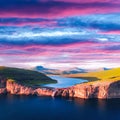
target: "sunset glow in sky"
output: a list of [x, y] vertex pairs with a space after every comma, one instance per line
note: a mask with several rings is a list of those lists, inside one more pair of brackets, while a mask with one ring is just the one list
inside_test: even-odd
[[66, 68], [73, 67], [88, 68], [111, 67], [120, 67], [120, 0], [0, 0], [0, 65], [16, 67], [31, 67], [39, 65], [52, 68]]

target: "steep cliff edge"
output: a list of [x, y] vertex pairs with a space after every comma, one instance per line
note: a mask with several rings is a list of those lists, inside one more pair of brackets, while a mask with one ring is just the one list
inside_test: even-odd
[[6, 83], [6, 88], [7, 92], [11, 94], [22, 95], [33, 95], [34, 93], [34, 89], [32, 87], [28, 87], [17, 83], [13, 81], [9, 81], [9, 79]]
[[0, 94], [8, 93], [18, 95], [31, 95], [46, 96], [63, 97], [74, 97], [86, 99], [95, 98], [102, 99], [119, 98], [120, 98], [120, 81], [112, 82], [108, 81], [110, 82], [102, 81], [103, 82], [98, 81], [91, 83], [86, 83], [80, 84], [67, 88], [54, 89], [48, 88], [40, 88], [28, 87], [17, 83], [13, 81], [7, 81], [6, 83], [6, 87], [4, 87], [0, 88]]
[[86, 83], [75, 85], [75, 86], [63, 89], [57, 89], [55, 93], [54, 92], [54, 96], [58, 96], [73, 97], [81, 98], [86, 99], [94, 98], [103, 99], [118, 98], [120, 98], [120, 81], [112, 82], [108, 81], [110, 82], [102, 81], [102, 82], [100, 81], [96, 81], [96, 82], [89, 84], [91, 83]]
[[38, 96], [43, 95], [52, 96], [53, 90], [53, 89], [42, 88], [36, 87], [34, 86], [40, 86], [41, 84], [56, 83], [57, 81], [52, 79], [49, 77], [41, 73], [35, 71], [23, 69], [17, 68], [12, 68], [8, 67], [0, 66], [0, 94], [11, 93], [9, 94], [24, 95], [40, 95]]
[[0, 88], [0, 94], [4, 94], [8, 92], [7, 91], [6, 88]]
[[[83, 79], [87, 78], [89, 81], [93, 81], [91, 82], [86, 83], [75, 85], [75, 86], [64, 89], [57, 89], [55, 93], [54, 92], [54, 96], [60, 96], [75, 97], [87, 99], [92, 98], [106, 99], [113, 98], [120, 98], [120, 68], [114, 68], [116, 69], [111, 69], [111, 70], [95, 72], [80, 74], [75, 74], [67, 76], [68, 77], [83, 78]], [[92, 79], [95, 78], [97, 79]]]
[[53, 89], [48, 88], [50, 89], [44, 88], [38, 88], [30, 87], [23, 85], [17, 83], [13, 81], [7, 81], [6, 84], [6, 91], [11, 94], [20, 95], [31, 95], [46, 96], [52, 96], [53, 90]]

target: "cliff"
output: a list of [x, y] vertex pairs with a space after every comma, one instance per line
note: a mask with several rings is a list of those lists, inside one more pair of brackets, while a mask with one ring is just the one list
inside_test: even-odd
[[0, 88], [0, 94], [11, 93], [9, 94], [22, 95], [31, 95], [46, 96], [63, 97], [74, 97], [86, 99], [94, 98], [105, 99], [116, 98], [120, 98], [120, 81], [113, 81], [115, 82], [110, 81], [106, 82], [107, 81], [98, 81], [90, 83], [86, 83], [80, 84], [67, 88], [54, 89], [50, 88], [40, 88], [28, 87], [17, 83], [13, 81], [7, 81], [5, 87]]
[[44, 88], [37, 88], [25, 86], [17, 83], [13, 81], [7, 81], [6, 84], [6, 91], [11, 94], [22, 95], [31, 95], [46, 96], [52, 96], [53, 90], [53, 89], [48, 88], [50, 89]]
[[87, 79], [92, 82], [85, 83], [76, 85], [75, 86], [63, 89], [57, 89], [55, 93], [54, 92], [54, 96], [60, 96], [75, 97], [87, 99], [92, 98], [106, 99], [113, 98], [120, 98], [120, 68], [114, 68], [114, 69], [103, 71], [93, 72], [81, 74], [74, 74], [66, 77], [71, 77]]
[[54, 96], [59, 96], [72, 97], [76, 97], [86, 99], [94, 98], [103, 99], [118, 98], [120, 98], [120, 81], [112, 82], [108, 81], [110, 82], [102, 81], [103, 82], [99, 81], [95, 81], [97, 82], [93, 82], [92, 84], [88, 83], [79, 84], [72, 87], [67, 88], [63, 89], [57, 89], [55, 93], [54, 92]]
[[7, 93], [19, 95], [40, 95], [38, 96], [43, 95], [52, 96], [53, 90], [53, 89], [42, 88], [34, 87], [27, 87], [30, 86], [38, 86], [42, 84], [55, 83], [58, 81], [52, 79], [44, 74], [36, 71], [29, 70], [17, 68], [13, 68], [9, 67], [0, 66], [0, 94], [5, 94]]
[[4, 94], [8, 92], [7, 91], [6, 88], [0, 88], [0, 94]]

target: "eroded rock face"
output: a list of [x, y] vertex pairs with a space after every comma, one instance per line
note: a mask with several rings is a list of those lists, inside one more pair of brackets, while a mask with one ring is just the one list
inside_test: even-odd
[[9, 92], [11, 94], [24, 95], [33, 95], [34, 93], [34, 89], [33, 88], [24, 86], [14, 82], [15, 81], [7, 81], [6, 86], [7, 92]]
[[0, 88], [0, 94], [6, 94], [7, 92], [6, 88]]
[[[6, 79], [1, 79], [0, 82], [0, 94], [4, 94], [7, 93], [6, 86]], [[0, 76], [0, 78], [1, 78], [1, 77]]]
[[6, 86], [7, 92], [11, 93], [10, 94], [25, 95], [31, 95], [46, 96], [52, 96], [53, 92], [53, 90], [52, 89], [44, 88], [34, 88], [25, 86], [12, 81], [7, 81]]
[[115, 83], [109, 82], [105, 82], [97, 81], [99, 82], [94, 82], [94, 84], [90, 84], [86, 83], [76, 85], [72, 87], [63, 89], [56, 89], [56, 93], [55, 91], [54, 96], [72, 97], [76, 97], [85, 99], [96, 98], [103, 99], [116, 98], [120, 98], [120, 82], [113, 82]]
[[109, 83], [105, 82], [106, 83], [96, 82], [95, 83], [91, 85], [86, 83], [84, 84], [74, 86], [73, 88], [75, 91], [74, 97], [85, 98], [83, 99], [94, 98], [100, 98], [104, 99], [108, 97], [108, 92], [107, 92], [109, 87]]
[[7, 81], [5, 87], [1, 87], [0, 90], [0, 94], [8, 93], [12, 94], [23, 95], [32, 95], [45, 96], [62, 97], [74, 97], [86, 99], [95, 98], [103, 99], [116, 98], [120, 98], [120, 81], [112, 82], [105, 82], [101, 81], [95, 82], [91, 84], [87, 83], [79, 84], [72, 87], [64, 88], [50, 89], [52, 88], [38, 88], [28, 87], [17, 83], [13, 81]]
[[108, 92], [108, 98], [120, 98], [120, 81], [116, 81], [118, 82], [111, 83], [109, 86], [109, 88], [107, 92]]
[[61, 96], [66, 97], [74, 97], [75, 91], [76, 90], [71, 87], [67, 88], [59, 89], [55, 89], [54, 94], [53, 96], [58, 97], [63, 97]]
[[43, 88], [38, 88], [35, 90], [35, 94], [39, 96], [52, 96], [52, 95], [54, 91], [53, 89]]

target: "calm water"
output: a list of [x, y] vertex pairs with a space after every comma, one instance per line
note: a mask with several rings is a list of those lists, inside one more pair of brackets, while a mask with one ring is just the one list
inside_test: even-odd
[[48, 76], [51, 77], [53, 79], [57, 80], [58, 83], [52, 84], [48, 84], [43, 86], [58, 88], [61, 88], [73, 86], [73, 85], [85, 82], [88, 80], [74, 78], [67, 78], [60, 76]]
[[120, 120], [120, 99], [108, 100], [86, 100], [76, 99], [72, 100], [68, 99], [56, 98], [54, 99], [50, 97], [46, 97], [28, 96], [17, 96], [8, 95], [4, 96], [0, 96], [0, 120]]

